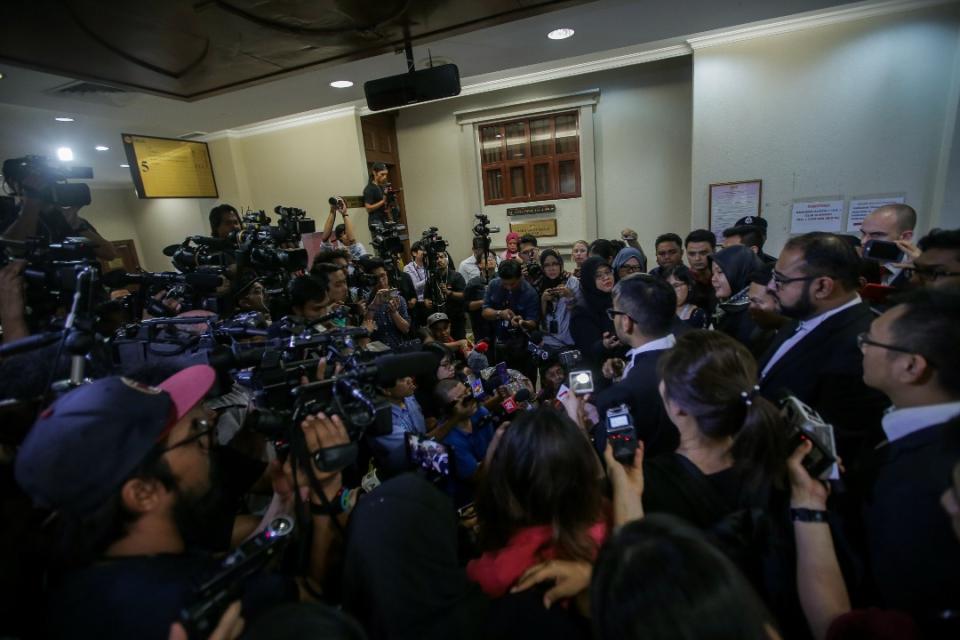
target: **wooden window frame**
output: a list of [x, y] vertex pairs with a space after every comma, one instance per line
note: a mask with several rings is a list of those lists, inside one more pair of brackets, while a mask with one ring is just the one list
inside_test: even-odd
[[[580, 127], [580, 110], [572, 110], [546, 114], [541, 114], [501, 121], [477, 124], [477, 138], [479, 142], [482, 189], [485, 206], [576, 198], [582, 196], [582, 181], [580, 157], [580, 145], [582, 134]], [[576, 120], [577, 140], [576, 151], [557, 154], [556, 137], [556, 118], [573, 115]], [[532, 157], [530, 129], [531, 121], [550, 119], [550, 154]], [[507, 159], [506, 127], [517, 124], [524, 125], [524, 159]], [[494, 162], [484, 162], [485, 151], [483, 131], [496, 127], [500, 138], [499, 160]], [[559, 163], [570, 160], [574, 161], [576, 186], [575, 191], [567, 193], [560, 193]], [[548, 169], [549, 193], [535, 193], [534, 166], [546, 164]], [[513, 194], [510, 170], [523, 165], [526, 193]], [[498, 198], [492, 198], [488, 172], [500, 170], [501, 191]]]

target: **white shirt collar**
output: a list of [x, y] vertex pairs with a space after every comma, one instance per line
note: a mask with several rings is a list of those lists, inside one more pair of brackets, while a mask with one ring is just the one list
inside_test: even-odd
[[882, 418], [882, 426], [889, 442], [893, 442], [925, 428], [944, 423], [960, 414], [960, 401], [953, 402], [891, 410]]
[[644, 352], [659, 350], [663, 350], [671, 348], [676, 345], [676, 339], [672, 333], [661, 338], [653, 340], [642, 345], [629, 350], [626, 355], [627, 362], [630, 362], [634, 356]]
[[836, 315], [845, 310], [860, 304], [862, 300], [858, 293], [852, 300], [842, 306], [832, 309], [810, 319], [800, 321], [798, 331], [808, 332], [814, 329], [832, 316]]

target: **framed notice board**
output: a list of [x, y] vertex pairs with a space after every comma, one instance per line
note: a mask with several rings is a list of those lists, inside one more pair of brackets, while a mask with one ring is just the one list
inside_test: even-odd
[[207, 144], [203, 142], [122, 133], [122, 138], [124, 149], [138, 195], [141, 199], [158, 198], [218, 198], [218, 193]]

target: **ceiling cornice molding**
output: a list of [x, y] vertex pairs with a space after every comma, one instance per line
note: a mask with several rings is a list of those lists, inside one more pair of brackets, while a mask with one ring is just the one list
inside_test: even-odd
[[[629, 47], [627, 52], [611, 55], [615, 51], [607, 51], [576, 62], [560, 60], [560, 66], [523, 72], [523, 68], [502, 71], [505, 77], [465, 84], [458, 96], [442, 99], [447, 100], [603, 71], [688, 55], [703, 48], [819, 27], [957, 2], [957, 0], [869, 0], [857, 4], [808, 12], [783, 18], [709, 32], [685, 38], [680, 38]], [[226, 138], [244, 138], [356, 114], [363, 116], [377, 113], [368, 109], [362, 99], [314, 111], [274, 119], [249, 126], [215, 132], [200, 139], [210, 141]], [[399, 109], [418, 106], [410, 105]]]
[[958, 0], [883, 0], [879, 2], [871, 0], [847, 6], [820, 10], [775, 20], [762, 22], [687, 38], [686, 42], [694, 51], [710, 47], [781, 34], [908, 11], [956, 2]]
[[198, 139], [207, 142], [224, 138], [240, 139], [263, 134], [274, 132], [338, 118], [355, 116], [357, 112], [357, 104], [348, 104], [274, 119], [248, 126], [215, 132]]

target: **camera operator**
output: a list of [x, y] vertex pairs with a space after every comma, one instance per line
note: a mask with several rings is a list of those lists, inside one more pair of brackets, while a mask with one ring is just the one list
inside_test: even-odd
[[[323, 249], [343, 249], [349, 252], [350, 258], [354, 260], [369, 254], [364, 246], [356, 240], [353, 225], [345, 203], [342, 198], [333, 196], [330, 208], [321, 237]], [[343, 223], [334, 226], [338, 212], [343, 219]]]
[[472, 243], [472, 255], [460, 262], [458, 270], [465, 282], [468, 283], [474, 278], [481, 277], [481, 267], [483, 263], [484, 254], [486, 253], [487, 257], [494, 259], [495, 266], [501, 262], [500, 258], [496, 256], [495, 252], [487, 250], [488, 239], [480, 236], [474, 236]]
[[263, 314], [268, 321], [270, 318], [269, 301], [267, 290], [255, 272], [247, 272], [237, 278], [230, 293], [233, 311], [238, 314], [253, 312]]
[[438, 271], [446, 272], [445, 299], [445, 312], [450, 322], [450, 335], [457, 340], [463, 340], [466, 336], [465, 295], [466, 283], [462, 275], [452, 268], [452, 261], [448, 252], [437, 253]]
[[225, 203], [212, 208], [209, 214], [210, 232], [212, 237], [219, 239], [225, 239], [232, 233], [240, 230], [242, 227], [240, 216], [236, 208], [231, 205]]
[[24, 240], [31, 237], [41, 237], [48, 243], [58, 243], [69, 237], [84, 237], [92, 243], [96, 257], [108, 261], [118, 257], [112, 243], [102, 237], [88, 221], [78, 215], [79, 210], [85, 205], [62, 206], [47, 200], [49, 178], [42, 175], [42, 169], [24, 166], [25, 173], [19, 181], [5, 172], [4, 179], [11, 193], [18, 197], [20, 209], [19, 216], [9, 227], [0, 230], [4, 238], [11, 240]]
[[482, 312], [488, 284], [496, 276], [498, 264], [491, 253], [487, 259], [486, 269], [483, 274], [468, 280], [464, 293], [464, 299], [475, 342], [486, 340], [492, 343], [494, 336], [494, 330], [490, 321], [484, 319]]
[[374, 225], [380, 225], [387, 221], [392, 222], [396, 221], [389, 207], [390, 194], [384, 191], [384, 187], [388, 187], [388, 173], [387, 164], [380, 162], [375, 162], [370, 169], [371, 177], [363, 192], [363, 198], [364, 206], [368, 214], [368, 225], [371, 235], [375, 235]]
[[[62, 396], [34, 425], [18, 454], [15, 469], [16, 480], [38, 507], [56, 511], [66, 572], [56, 576], [45, 620], [47, 637], [164, 638], [198, 583], [220, 568], [220, 562], [187, 546], [192, 532], [206, 527], [207, 509], [217, 491], [213, 443], [216, 437], [215, 417], [200, 404], [216, 379], [211, 367], [200, 365], [181, 371], [153, 388], [119, 377], [100, 379]], [[246, 579], [244, 615], [248, 617], [274, 604], [298, 598], [298, 582], [293, 578], [258, 572]], [[312, 525], [311, 554], [306, 580], [322, 581], [333, 533], [333, 517], [317, 510], [309, 516]], [[340, 420], [310, 415], [299, 426], [311, 451], [347, 443], [348, 436]], [[274, 479], [275, 505], [292, 508], [295, 480], [288, 466], [284, 473], [278, 468]], [[328, 501], [334, 499], [342, 488], [341, 474], [309, 470]], [[310, 489], [308, 499], [312, 503], [321, 499]]]
[[425, 299], [425, 288], [428, 276], [427, 269], [425, 265], [426, 251], [421, 241], [416, 241], [411, 246], [410, 252], [413, 260], [404, 266], [404, 272], [409, 275], [412, 280], [415, 289], [416, 297], [416, 302], [411, 305], [421, 304], [429, 311], [433, 308], [433, 301], [429, 299]]
[[535, 288], [522, 277], [521, 265], [515, 261], [504, 261], [498, 269], [498, 277], [492, 280], [488, 286], [483, 305], [483, 318], [496, 323], [496, 358], [507, 362], [508, 366], [521, 372], [531, 380], [536, 381], [537, 370], [532, 358], [527, 351], [527, 339], [525, 331], [531, 331], [537, 328], [540, 308], [539, 297]]
[[526, 234], [520, 238], [519, 249], [519, 255], [523, 265], [522, 272], [524, 277], [534, 288], [539, 290], [540, 281], [543, 275], [542, 269], [539, 262], [540, 258], [540, 252], [537, 238], [530, 234]]

